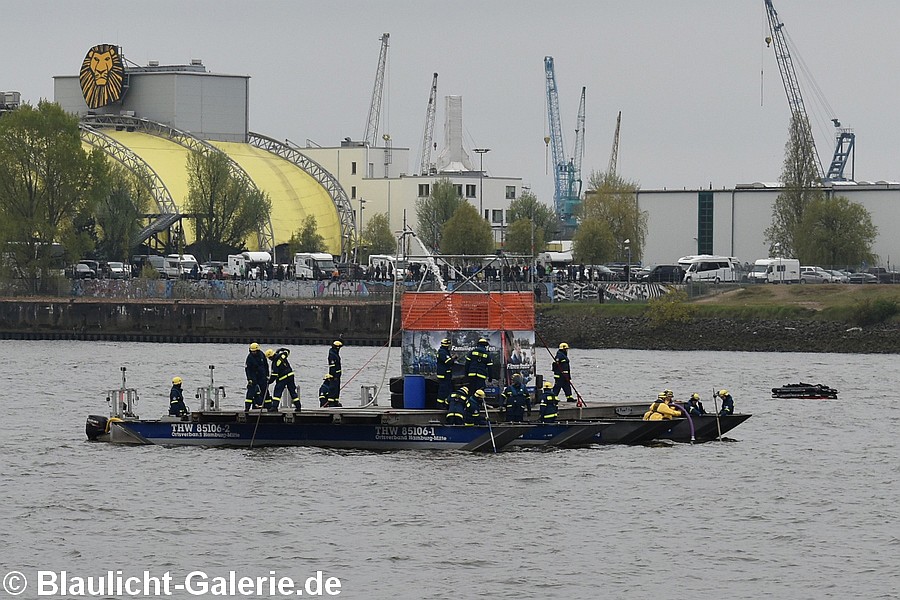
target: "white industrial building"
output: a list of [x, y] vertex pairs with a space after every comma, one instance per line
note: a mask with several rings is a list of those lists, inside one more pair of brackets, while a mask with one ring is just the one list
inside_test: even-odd
[[507, 223], [507, 212], [511, 201], [522, 194], [522, 178], [492, 176], [485, 165], [487, 149], [468, 149], [463, 146], [462, 97], [447, 95], [443, 146], [437, 157], [426, 165], [412, 165], [409, 148], [393, 147], [389, 135], [381, 141], [384, 145], [375, 147], [347, 138], [337, 147], [320, 147], [309, 141], [301, 151], [333, 175], [345, 190], [355, 213], [357, 223], [365, 226], [366, 216], [382, 212], [388, 215], [392, 230], [399, 231], [405, 224], [415, 230], [417, 225], [416, 200], [430, 196], [435, 180], [447, 178], [455, 185], [460, 196], [470, 202], [491, 225], [497, 242], [501, 241]]
[[[694, 254], [715, 254], [735, 257], [745, 263], [769, 255], [764, 232], [771, 224], [773, 204], [783, 189], [777, 184], [753, 183], [726, 189], [641, 190], [637, 193], [638, 207], [648, 213], [648, 233], [644, 248], [643, 264], [672, 263], [682, 256]], [[843, 196], [867, 209], [879, 231], [873, 249], [882, 265], [894, 264], [900, 257], [900, 238], [896, 234], [900, 218], [900, 182], [855, 183], [831, 182], [826, 187], [826, 193]]]

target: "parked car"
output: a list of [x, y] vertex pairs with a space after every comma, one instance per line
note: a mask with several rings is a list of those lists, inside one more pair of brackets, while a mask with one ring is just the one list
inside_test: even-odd
[[866, 273], [873, 275], [876, 277], [879, 283], [900, 283], [900, 273], [892, 271], [882, 267], [873, 267], [866, 269]]
[[216, 278], [221, 270], [224, 276], [224, 270], [227, 265], [227, 262], [221, 261], [210, 261], [200, 265], [200, 277], [206, 279]]
[[836, 283], [848, 283], [849, 279], [848, 274], [839, 270], [827, 270], [832, 276], [832, 281]]
[[591, 265], [589, 270], [594, 280], [601, 281], [624, 281], [624, 274], [620, 272], [617, 272], [604, 265]]
[[878, 278], [874, 275], [869, 273], [863, 272], [857, 273], [852, 273], [848, 275], [848, 283], [855, 284], [874, 284], [878, 283]]
[[684, 277], [684, 270], [680, 265], [674, 264], [663, 264], [650, 267], [649, 271], [640, 275], [639, 281], [645, 282], [681, 283]]
[[121, 262], [108, 262], [106, 265], [106, 275], [111, 279], [127, 279], [131, 276], [130, 268]]
[[90, 266], [84, 263], [78, 263], [73, 265], [72, 265], [66, 269], [66, 276], [75, 279], [96, 279], [96, 274], [90, 267]]
[[336, 263], [336, 267], [340, 274], [340, 278], [346, 280], [360, 280], [364, 279], [365, 274], [362, 268], [358, 265], [354, 263]]
[[100, 271], [100, 264], [97, 260], [83, 259], [78, 262], [78, 264], [87, 266], [87, 268], [93, 273], [92, 277], [95, 278], [99, 277]]
[[833, 276], [820, 267], [809, 266], [801, 266], [800, 283], [831, 283]]

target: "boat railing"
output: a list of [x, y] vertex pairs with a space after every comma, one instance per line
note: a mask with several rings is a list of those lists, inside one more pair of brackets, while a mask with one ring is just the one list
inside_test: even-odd
[[377, 385], [362, 385], [360, 392], [360, 407], [377, 406]]
[[202, 387], [198, 387], [195, 397], [199, 400], [199, 412], [221, 411], [220, 401], [226, 397], [225, 386], [216, 386], [214, 380], [214, 365], [209, 365], [210, 377], [210, 382], [208, 386]]
[[134, 411], [138, 399], [138, 394], [136, 388], [128, 388], [126, 384], [126, 373], [127, 369], [124, 366], [119, 368], [122, 374], [122, 383], [120, 389], [110, 390], [107, 391], [107, 402], [110, 407], [110, 411], [111, 417], [121, 419], [131, 418], [130, 419], [138, 418]]

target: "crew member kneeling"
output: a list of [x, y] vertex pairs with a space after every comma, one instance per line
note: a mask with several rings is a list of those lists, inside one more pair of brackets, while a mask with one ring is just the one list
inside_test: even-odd
[[485, 392], [481, 389], [477, 389], [474, 394], [467, 399], [464, 410], [464, 422], [465, 426], [484, 425], [487, 423], [483, 410], [484, 406]]
[[558, 415], [558, 399], [553, 392], [553, 386], [549, 381], [545, 381], [543, 387], [542, 394], [539, 407], [540, 411], [540, 420], [543, 422], [556, 422]]

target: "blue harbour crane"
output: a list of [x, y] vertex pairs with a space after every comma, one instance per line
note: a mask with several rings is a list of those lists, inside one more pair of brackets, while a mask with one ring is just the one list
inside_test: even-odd
[[[832, 119], [836, 132], [836, 145], [832, 159], [827, 172], [823, 167], [820, 157], [816, 149], [808, 115], [804, 103], [799, 82], [784, 30], [784, 25], [780, 20], [771, 0], [765, 0], [770, 36], [766, 38], [767, 45], [772, 45], [783, 83], [792, 117], [799, 122], [804, 145], [814, 156], [820, 179], [824, 182], [829, 181], [848, 181], [844, 173], [848, 162], [854, 157], [855, 135], [850, 129], [842, 128], [839, 119]], [[855, 161], [849, 179], [852, 179]]]
[[549, 128], [549, 134], [545, 139], [545, 143], [551, 145], [555, 184], [554, 201], [555, 210], [567, 234], [571, 234], [577, 224], [577, 215], [581, 200], [581, 190], [582, 184], [581, 169], [584, 147], [585, 88], [582, 88], [581, 97], [577, 120], [575, 148], [572, 158], [567, 159], [560, 118], [558, 91], [555, 76], [553, 56], [544, 57]]

